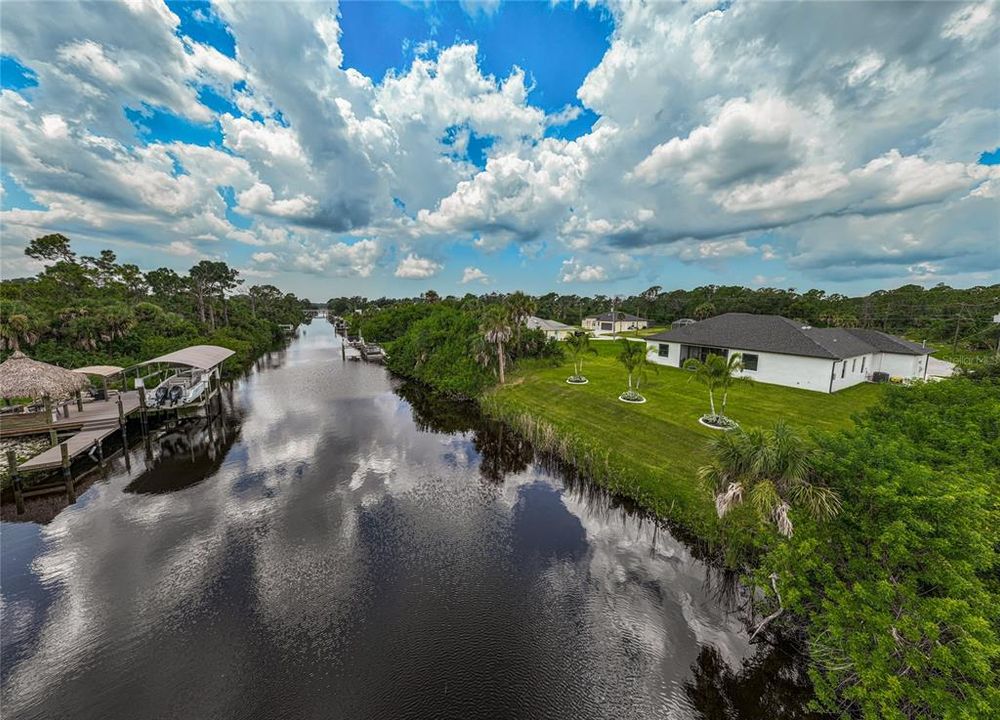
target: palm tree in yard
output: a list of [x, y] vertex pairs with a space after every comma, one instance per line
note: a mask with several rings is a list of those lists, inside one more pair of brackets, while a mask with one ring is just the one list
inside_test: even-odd
[[571, 335], [566, 341], [567, 346], [574, 365], [574, 375], [568, 380], [581, 384], [586, 379], [582, 376], [583, 358], [586, 353], [597, 355], [597, 350], [590, 345], [589, 336], [585, 333]]
[[812, 451], [800, 437], [783, 422], [779, 422], [771, 429], [734, 430], [717, 436], [710, 442], [711, 462], [699, 469], [699, 477], [712, 488], [718, 516], [722, 518], [733, 508], [746, 501], [763, 522], [772, 522], [783, 536], [790, 537], [794, 529], [788, 512], [794, 507], [800, 508], [815, 519], [827, 519], [837, 514], [841, 505], [837, 494], [828, 487], [818, 484], [811, 461]]
[[725, 371], [722, 374], [719, 386], [723, 394], [721, 410], [721, 415], [725, 417], [728, 400], [729, 389], [738, 382], [747, 383], [751, 382], [750, 378], [739, 375], [744, 369], [741, 353], [734, 353], [727, 359]]
[[689, 358], [683, 363], [683, 368], [695, 372], [694, 378], [708, 389], [710, 404], [710, 417], [720, 417], [716, 411], [715, 396], [716, 391], [723, 391], [722, 416], [724, 416], [729, 390], [734, 383], [741, 380], [737, 374], [743, 370], [742, 355], [734, 352], [728, 359], [715, 354], [709, 354], [704, 361], [696, 358]]
[[505, 367], [507, 351], [506, 346], [513, 334], [510, 317], [505, 308], [497, 306], [491, 306], [484, 314], [480, 324], [480, 332], [497, 363], [500, 384], [505, 384]]
[[649, 366], [647, 358], [647, 348], [645, 342], [634, 342], [623, 338], [618, 341], [621, 349], [617, 359], [626, 369], [628, 380], [628, 389], [620, 398], [628, 400], [638, 401], [643, 399], [638, 392], [639, 385]]

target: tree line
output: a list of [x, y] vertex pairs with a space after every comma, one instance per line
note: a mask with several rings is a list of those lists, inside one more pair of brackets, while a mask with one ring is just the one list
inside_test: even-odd
[[243, 290], [239, 272], [223, 261], [201, 260], [185, 274], [163, 267], [143, 272], [137, 265], [119, 262], [114, 252], [105, 248], [96, 256], [79, 256], [73, 249], [70, 239], [58, 233], [35, 238], [25, 249], [25, 254], [45, 265], [38, 276], [6, 280], [0, 283], [0, 343], [4, 357], [15, 350], [25, 351], [37, 359], [69, 367], [96, 364], [128, 365], [193, 344], [217, 344], [237, 351], [231, 366], [247, 363], [282, 337], [278, 325], [301, 323], [306, 302], [269, 284], [255, 285]]
[[[381, 306], [366, 306], [369, 312], [348, 314], [353, 332], [386, 347], [388, 367], [399, 375], [417, 380], [452, 397], [473, 398], [497, 381], [503, 383], [510, 368], [520, 361], [529, 358], [557, 360], [563, 356], [562, 347], [539, 330], [528, 329], [524, 323], [536, 310], [535, 301], [523, 293], [513, 293], [501, 302], [482, 304], [435, 297], [418, 301], [387, 303]], [[336, 315], [350, 312], [332, 303], [330, 308]]]
[[[780, 315], [819, 327], [862, 327], [903, 335], [953, 350], [982, 351], [996, 347], [1000, 328], [991, 318], [1000, 311], [1000, 285], [982, 286], [961, 289], [939, 284], [931, 288], [911, 284], [888, 290], [879, 290], [863, 296], [852, 297], [816, 289], [800, 292], [793, 288], [750, 288], [739, 286], [706, 285], [689, 290], [666, 290], [660, 286], [653, 286], [637, 294], [615, 297], [604, 295], [585, 296], [549, 293], [532, 298], [538, 316], [572, 325], [580, 325], [584, 317], [616, 309], [646, 318], [655, 326], [665, 326], [683, 317], [698, 320], [729, 312]], [[507, 295], [500, 293], [441, 297], [433, 289], [416, 298], [368, 298], [359, 296], [331, 298], [326, 307], [335, 314], [344, 315], [360, 310], [366, 312], [402, 303], [448, 301], [468, 308], [503, 303]]]

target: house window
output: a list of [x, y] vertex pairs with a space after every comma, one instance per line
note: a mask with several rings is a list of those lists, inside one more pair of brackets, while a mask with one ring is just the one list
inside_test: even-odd
[[757, 371], [758, 367], [758, 354], [748, 354], [744, 353], [742, 356], [742, 361], [744, 370], [751, 371]]
[[608, 322], [602, 322], [601, 325], [601, 329], [607, 331], [613, 330], [612, 329], [612, 323]]
[[862, 373], [866, 372], [865, 371], [866, 357], [862, 357], [861, 372]]
[[852, 359], [852, 372], [853, 374], [856, 370], [856, 358]]
[[841, 372], [841, 378], [843, 379], [846, 375], [846, 360], [844, 360], [842, 365]]
[[666, 343], [660, 343], [658, 346], [658, 356], [665, 358], [669, 357], [669, 352], [670, 346]]

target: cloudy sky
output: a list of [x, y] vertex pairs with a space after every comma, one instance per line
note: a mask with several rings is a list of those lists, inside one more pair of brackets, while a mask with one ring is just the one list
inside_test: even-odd
[[270, 282], [317, 300], [343, 294], [414, 295], [431, 287], [443, 294], [524, 288], [530, 292], [627, 293], [652, 285], [686, 287], [715, 282], [860, 292], [907, 283], [967, 285], [1000, 282], [1000, 4], [707, 2], [626, 4], [235, 2], [189, 3], [125, 0], [118, 2], [4, 3], [0, 34], [3, 276], [12, 278], [38, 269], [21, 254], [26, 240], [49, 231], [67, 233], [84, 253], [107, 247], [140, 266], [186, 268], [201, 258], [224, 258], [252, 282]]

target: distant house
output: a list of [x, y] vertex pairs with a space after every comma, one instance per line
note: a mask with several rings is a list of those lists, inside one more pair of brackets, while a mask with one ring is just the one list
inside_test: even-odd
[[649, 327], [646, 319], [619, 311], [585, 317], [581, 326], [586, 330], [592, 331], [596, 335], [615, 334]]
[[547, 338], [559, 340], [563, 340], [574, 333], [577, 330], [571, 326], [555, 321], [531, 316], [526, 320], [526, 326], [530, 329], [539, 329], [543, 331]]
[[727, 357], [734, 353], [741, 353], [744, 367], [743, 375], [762, 382], [829, 393], [870, 380], [875, 372], [906, 379], [926, 379], [931, 348], [875, 330], [839, 328], [815, 328], [780, 316], [728, 313], [646, 337], [651, 360], [660, 364], [679, 367], [689, 358], [705, 359], [710, 353]]

